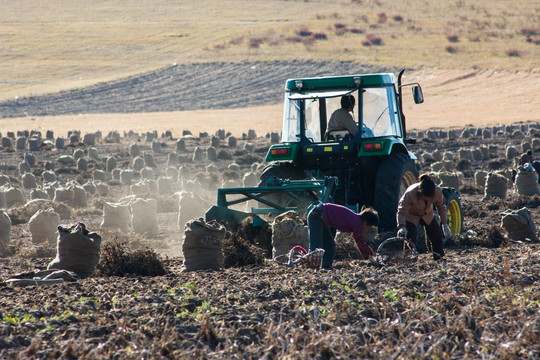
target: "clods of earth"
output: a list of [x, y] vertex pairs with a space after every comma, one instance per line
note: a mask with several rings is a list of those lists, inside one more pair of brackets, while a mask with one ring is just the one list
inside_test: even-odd
[[[540, 245], [528, 240], [512, 240], [501, 226], [501, 213], [528, 207], [536, 224], [540, 223], [540, 196], [517, 194], [511, 175], [524, 151], [540, 152], [538, 124], [517, 124], [507, 126], [428, 131], [409, 134], [419, 140], [410, 149], [418, 157], [422, 172], [452, 175], [459, 180], [464, 231], [446, 244], [444, 261], [434, 261], [428, 253], [419, 255], [417, 261], [383, 265], [360, 259], [347, 235], [339, 238], [335, 266], [331, 271], [284, 267], [271, 261], [271, 228], [268, 224], [255, 230], [248, 224], [228, 224], [223, 248], [225, 263], [220, 271], [185, 271], [182, 256], [183, 225], [191, 219], [202, 217], [206, 208], [216, 201], [216, 188], [230, 186], [256, 186], [267, 149], [278, 134], [256, 134], [251, 131], [236, 139], [223, 130], [215, 134], [132, 133], [58, 134], [4, 134], [0, 151], [1, 182], [5, 200], [4, 212], [10, 219], [8, 241], [2, 224], [0, 304], [0, 358], [105, 358], [128, 359], [156, 358], [323, 358], [464, 358], [507, 359], [540, 357]], [[93, 276], [63, 283], [18, 286], [5, 281], [16, 274], [45, 269], [56, 254], [56, 241], [30, 229], [29, 222], [37, 211], [52, 207], [63, 225], [83, 222], [88, 230], [101, 234], [101, 260]], [[156, 212], [153, 231], [142, 231], [134, 223], [110, 227], [111, 207], [127, 203], [135, 198], [154, 199]], [[498, 172], [507, 179], [507, 190], [503, 197], [486, 197], [482, 173]], [[54, 200], [55, 189], [84, 188], [86, 203], [72, 198]], [[18, 189], [22, 197], [7, 195], [9, 189]], [[35, 149], [28, 148], [31, 139], [39, 138]], [[65, 136], [63, 147], [56, 141]]]

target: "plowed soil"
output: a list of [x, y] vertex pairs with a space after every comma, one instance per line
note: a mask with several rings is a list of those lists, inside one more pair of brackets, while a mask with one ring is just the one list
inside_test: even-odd
[[[506, 157], [506, 146], [515, 146], [520, 154], [528, 143], [538, 153], [538, 124], [511, 124], [494, 128], [486, 125], [458, 126], [455, 138], [446, 131], [436, 131], [428, 137], [413, 131], [420, 141], [410, 148], [421, 160], [422, 171], [431, 171], [432, 161], [423, 161], [423, 154], [441, 151], [464, 174], [460, 188], [464, 220], [463, 231], [446, 244], [446, 260], [434, 262], [430, 254], [421, 254], [416, 262], [382, 266], [372, 261], [360, 260], [348, 236], [338, 240], [338, 257], [333, 270], [291, 269], [272, 262], [260, 240], [267, 238], [253, 229], [230, 228], [224, 253], [231, 261], [220, 271], [184, 272], [182, 265], [182, 230], [179, 226], [178, 191], [189, 189], [188, 180], [207, 179], [213, 174], [241, 185], [240, 175], [229, 166], [235, 162], [243, 175], [255, 164], [262, 164], [271, 139], [258, 129], [256, 138], [238, 136], [236, 146], [222, 139], [217, 146], [218, 160], [192, 160], [195, 147], [209, 148], [215, 130], [184, 136], [186, 150], [176, 149], [181, 132], [159, 136], [166, 127], [156, 131], [162, 152], [154, 152], [146, 134], [123, 123], [116, 124], [123, 132], [117, 137], [103, 128], [103, 137], [96, 144], [101, 160], [89, 160], [87, 172], [58, 162], [60, 155], [72, 155], [78, 148], [88, 154], [89, 146], [76, 142], [61, 150], [45, 146], [33, 153], [36, 161], [32, 171], [41, 185], [46, 161], [52, 162], [61, 185], [73, 180], [83, 184], [92, 180], [92, 170], [105, 170], [107, 157], [115, 156], [119, 169], [131, 168], [130, 144], [138, 144], [143, 152], [154, 154], [156, 178], [166, 172], [168, 165], [188, 170], [176, 185], [175, 193], [161, 194], [150, 192], [146, 196], [158, 199], [159, 233], [153, 237], [101, 228], [103, 201], [114, 202], [131, 193], [129, 187], [111, 176], [107, 181], [109, 195], [88, 194], [89, 206], [80, 210], [63, 206], [62, 221], [67, 224], [84, 221], [88, 229], [102, 235], [104, 244], [119, 242], [128, 244], [127, 251], [152, 248], [168, 274], [150, 277], [136, 271], [122, 276], [97, 273], [89, 278], [61, 284], [17, 286], [0, 283], [0, 358], [15, 359], [40, 358], [88, 359], [105, 358], [129, 359], [230, 358], [304, 358], [491, 359], [532, 359], [540, 357], [540, 245], [525, 241], [509, 240], [500, 225], [502, 212], [528, 206], [537, 225], [540, 221], [540, 196], [517, 195], [510, 180], [506, 198], [483, 200], [485, 190], [477, 185], [473, 175], [479, 170], [511, 170], [515, 159]], [[57, 252], [55, 242], [33, 243], [28, 223], [31, 214], [19, 205], [6, 210], [12, 219], [11, 244], [2, 249], [0, 276], [3, 281], [17, 273], [44, 269]], [[83, 106], [85, 93], [99, 111], [114, 112], [114, 84], [74, 93], [59, 94], [55, 99], [24, 99], [24, 111], [41, 110], [54, 117], [65, 111], [56, 105]], [[27, 151], [0, 149], [0, 168], [14, 186], [22, 187], [18, 166]], [[151, 96], [137, 96], [138, 81], [131, 79], [116, 103], [122, 109], [131, 92], [134, 104], [152, 104]], [[455, 157], [460, 148], [475, 149], [490, 146], [488, 159], [461, 161]], [[279, 101], [282, 79], [275, 87], [271, 76], [265, 76], [267, 96]], [[218, 183], [197, 190], [206, 202], [215, 203]], [[191, 88], [192, 104], [218, 102], [219, 96], [206, 99]], [[18, 105], [1, 103], [2, 115], [20, 116]], [[222, 122], [219, 127], [234, 133], [247, 133], [250, 123], [239, 129]], [[66, 129], [89, 126], [72, 121], [67, 128], [55, 129], [55, 136], [67, 136]], [[139, 257], [141, 270], [156, 264], [145, 261], [153, 256]], [[248, 101], [250, 105], [268, 104], [255, 97]], [[169, 163], [171, 152], [179, 159], [177, 165]], [[535, 120], [525, 113], [518, 121]], [[493, 137], [484, 137], [482, 131], [489, 129]], [[244, 91], [240, 85], [232, 89], [239, 94]], [[171, 91], [165, 103], [175, 101]], [[30, 198], [30, 189], [24, 189], [26, 199]], [[91, 112], [86, 107], [74, 111]], [[92, 132], [100, 128], [94, 122]], [[222, 107], [231, 106], [223, 99]], [[467, 128], [469, 136], [460, 135]]]
[[[100, 84], [92, 87], [44, 96], [29, 97], [0, 103], [0, 131], [32, 129], [63, 131], [74, 128], [83, 131], [94, 131], [98, 127], [102, 132], [132, 130], [139, 132], [156, 130], [160, 133], [168, 129], [179, 137], [185, 128], [195, 133], [206, 131], [212, 133], [223, 127], [238, 137], [251, 127], [261, 134], [281, 130], [283, 89], [286, 78], [311, 77], [387, 71], [394, 72], [400, 69], [389, 69], [346, 62], [282, 62], [196, 64], [175, 66], [116, 82]], [[511, 73], [507, 71], [481, 70], [409, 69], [404, 76], [404, 83], [420, 82], [424, 90], [425, 104], [414, 105], [406, 88], [404, 106], [408, 129], [419, 129], [493, 125], [540, 121], [539, 106], [536, 95], [540, 90], [540, 73], [534, 70]]]

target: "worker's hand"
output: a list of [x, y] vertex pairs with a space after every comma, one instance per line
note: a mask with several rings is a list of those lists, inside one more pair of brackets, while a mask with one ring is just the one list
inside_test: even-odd
[[406, 226], [401, 226], [398, 231], [397, 234], [398, 237], [406, 237], [408, 232]]
[[442, 226], [442, 230], [445, 238], [450, 238], [452, 235], [451, 231], [448, 225], [447, 224], [443, 224]]
[[360, 252], [363, 258], [364, 259], [366, 260], [375, 255], [372, 249], [369, 245], [365, 244], [366, 245], [359, 248]]

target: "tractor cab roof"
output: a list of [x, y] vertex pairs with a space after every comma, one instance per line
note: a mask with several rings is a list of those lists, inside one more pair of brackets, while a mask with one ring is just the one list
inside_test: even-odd
[[341, 88], [339, 89], [348, 88], [354, 89], [363, 86], [375, 86], [392, 85], [396, 84], [396, 76], [392, 73], [380, 73], [376, 74], [365, 74], [341, 76], [321, 77], [305, 78], [289, 79], [286, 81], [285, 92], [301, 92], [328, 89], [326, 90]]

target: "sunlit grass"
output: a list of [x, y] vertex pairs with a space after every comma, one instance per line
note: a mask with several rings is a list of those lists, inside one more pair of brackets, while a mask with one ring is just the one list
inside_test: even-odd
[[[469, 1], [457, 0], [401, 2], [397, 0], [379, 1], [277, 1], [218, 1], [178, 2], [163, 0], [146, 3], [130, 0], [120, 3], [109, 1], [80, 3], [61, 0], [42, 2], [19, 2], [11, 0], [3, 3], [0, 15], [0, 59], [2, 66], [0, 77], [0, 100], [37, 93], [54, 92], [119, 78], [163, 67], [173, 63], [292, 60], [340, 60], [397, 67], [446, 67], [460, 69], [474, 67], [528, 70], [540, 66], [540, 48], [536, 43], [540, 7], [532, 8], [527, 0]], [[295, 42], [301, 28], [325, 36]], [[456, 51], [448, 53], [448, 34], [457, 35]], [[382, 45], [367, 46], [369, 36], [379, 39]]]

